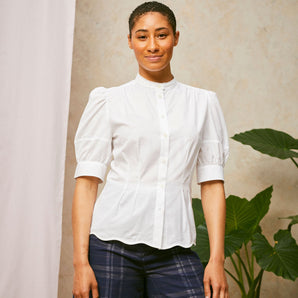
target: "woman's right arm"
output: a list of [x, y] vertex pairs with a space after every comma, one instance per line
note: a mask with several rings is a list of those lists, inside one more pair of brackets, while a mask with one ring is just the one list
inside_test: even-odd
[[73, 293], [75, 298], [89, 298], [89, 292], [92, 291], [92, 298], [99, 297], [97, 281], [88, 260], [89, 238], [90, 229], [93, 211], [98, 189], [98, 184], [101, 180], [95, 177], [84, 176], [76, 178], [76, 183], [73, 200], [72, 211], [73, 244], [74, 249], [73, 256], [74, 274]]

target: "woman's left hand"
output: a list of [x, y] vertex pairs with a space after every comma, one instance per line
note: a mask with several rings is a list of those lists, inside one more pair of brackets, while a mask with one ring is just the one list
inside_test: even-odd
[[224, 263], [210, 260], [208, 264], [205, 269], [204, 278], [204, 285], [205, 297], [207, 298], [211, 298], [211, 291], [210, 287], [212, 287], [213, 295], [212, 293], [212, 298], [229, 298], [228, 286], [226, 276], [224, 270]]

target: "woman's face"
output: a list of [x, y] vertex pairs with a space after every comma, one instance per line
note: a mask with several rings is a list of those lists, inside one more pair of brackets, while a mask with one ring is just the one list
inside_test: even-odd
[[171, 26], [168, 21], [167, 17], [157, 12], [148, 12], [137, 20], [131, 31], [131, 38], [129, 35], [128, 38], [129, 47], [133, 49], [139, 66], [139, 73], [145, 77], [148, 77], [148, 74], [154, 72], [160, 72], [165, 76], [171, 75], [170, 66], [170, 61], [172, 57], [173, 47], [177, 45], [179, 36], [178, 30], [175, 35]]

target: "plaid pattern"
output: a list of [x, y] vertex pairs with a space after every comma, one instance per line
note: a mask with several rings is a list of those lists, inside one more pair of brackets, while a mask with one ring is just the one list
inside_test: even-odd
[[128, 245], [118, 241], [102, 241], [91, 233], [89, 245], [89, 256], [90, 264], [95, 274], [99, 287], [100, 298], [136, 298], [140, 297], [161, 298], [167, 297], [178, 298], [204, 298], [203, 277], [204, 269], [196, 253], [189, 248], [184, 248], [177, 246], [169, 249], [161, 250], [142, 244]]

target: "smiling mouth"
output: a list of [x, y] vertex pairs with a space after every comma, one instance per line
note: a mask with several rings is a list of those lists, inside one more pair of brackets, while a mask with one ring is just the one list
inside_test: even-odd
[[160, 61], [162, 57], [162, 55], [156, 55], [152, 56], [145, 56], [145, 57], [148, 61], [155, 62]]

